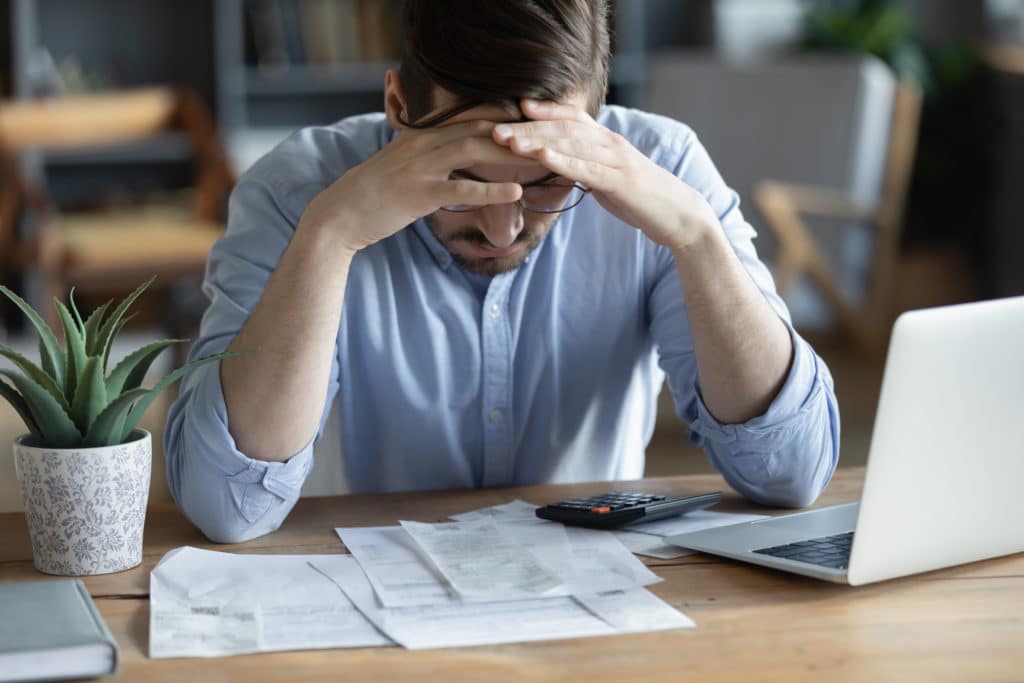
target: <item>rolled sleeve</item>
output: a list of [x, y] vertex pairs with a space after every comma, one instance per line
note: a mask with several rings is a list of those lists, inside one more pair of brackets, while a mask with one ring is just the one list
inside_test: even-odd
[[825, 363], [794, 330], [787, 307], [778, 295], [771, 275], [754, 247], [755, 231], [740, 212], [740, 197], [726, 184], [692, 131], [683, 127], [675, 143], [663, 148], [656, 159], [685, 183], [701, 193], [718, 216], [721, 227], [748, 275], [790, 332], [795, 354], [785, 383], [765, 413], [741, 424], [722, 424], [713, 417], [703, 401], [697, 377], [697, 361], [683, 293], [671, 254], [663, 248], [657, 248], [651, 258], [652, 287], [648, 302], [651, 319], [651, 329], [659, 351], [659, 362], [664, 370], [677, 407], [678, 416], [689, 424], [689, 441], [705, 449], [711, 461], [735, 490], [753, 501], [768, 505], [795, 507], [811, 504], [826, 486], [838, 462], [840, 422], [833, 381]]
[[827, 485], [838, 462], [840, 422], [832, 378], [827, 367], [806, 341], [800, 337], [789, 327], [794, 347], [793, 363], [782, 388], [765, 413], [741, 424], [722, 424], [708, 411], [697, 383], [686, 418], [690, 425], [689, 441], [695, 445], [704, 447], [714, 465], [737, 491], [754, 501], [769, 505], [800, 507], [812, 503]]
[[[319, 430], [301, 450], [281, 462], [266, 462], [254, 459], [239, 451], [229, 429], [228, 415], [220, 379], [220, 363], [211, 363], [195, 369], [183, 377], [180, 392], [169, 413], [164, 440], [169, 488], [182, 511], [207, 537], [216, 542], [241, 542], [276, 530], [297, 501], [302, 485], [312, 466], [312, 447], [323, 426], [337, 387], [335, 358]], [[199, 337], [189, 354], [192, 359], [226, 350], [250, 316], [292, 236], [301, 210], [322, 187], [306, 179], [296, 170], [301, 150], [292, 149], [303, 142], [297, 133], [273, 159], [266, 157], [240, 179], [230, 197], [228, 229], [211, 251], [202, 288], [211, 301], [203, 317]]]
[[284, 462], [267, 462], [250, 458], [238, 450], [228, 428], [227, 413], [217, 364], [212, 364], [196, 372], [190, 389], [183, 390], [170, 415], [165, 450], [175, 455], [167, 459], [169, 484], [176, 501], [186, 516], [212, 541], [227, 543], [241, 542], [277, 530], [296, 502], [302, 486], [313, 464], [313, 439]]

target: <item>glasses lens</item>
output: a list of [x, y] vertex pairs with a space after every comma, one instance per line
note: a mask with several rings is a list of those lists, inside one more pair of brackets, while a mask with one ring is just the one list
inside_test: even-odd
[[551, 213], [562, 211], [573, 207], [581, 201], [585, 192], [579, 187], [573, 184], [563, 183], [547, 183], [525, 188], [521, 202], [525, 208], [534, 212]]

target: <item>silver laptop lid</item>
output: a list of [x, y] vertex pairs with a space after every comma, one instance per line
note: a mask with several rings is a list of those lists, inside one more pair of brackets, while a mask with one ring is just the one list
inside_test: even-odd
[[1024, 297], [1006, 299], [903, 313], [894, 326], [871, 443], [868, 465], [848, 577], [853, 585], [1024, 551]]

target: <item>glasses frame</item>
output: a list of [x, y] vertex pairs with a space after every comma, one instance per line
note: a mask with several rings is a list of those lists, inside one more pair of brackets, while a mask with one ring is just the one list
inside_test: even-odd
[[[523, 202], [522, 197], [514, 202], [524, 211], [541, 214], [550, 215], [566, 212], [578, 206], [592, 190], [578, 182], [574, 182], [570, 185], [558, 185], [571, 190], [579, 190], [580, 194], [578, 199], [571, 204], [566, 205], [559, 209], [551, 210], [540, 210], [527, 207]], [[438, 207], [448, 213], [467, 213], [477, 211], [484, 208], [490, 204], [480, 205], [451, 205]], [[553, 173], [530, 183], [521, 184], [524, 192], [529, 188], [553, 185], [550, 181], [559, 176]], [[492, 182], [463, 171], [457, 171], [457, 176], [479, 182]]]

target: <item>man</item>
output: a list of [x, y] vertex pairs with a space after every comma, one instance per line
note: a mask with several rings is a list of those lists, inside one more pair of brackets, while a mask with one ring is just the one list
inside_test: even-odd
[[[341, 430], [346, 475], [354, 491], [486, 486], [640, 477], [663, 377], [667, 377], [680, 416], [732, 486], [756, 502], [798, 507], [812, 501], [827, 484], [838, 458], [839, 419], [830, 374], [808, 344], [797, 336], [751, 241], [754, 234], [692, 131], [677, 122], [620, 107], [604, 107], [609, 47], [606, 0], [408, 0], [401, 70], [387, 73], [385, 111], [298, 132], [244, 174], [230, 200], [228, 232], [211, 253], [204, 288], [211, 299], [193, 355], [229, 349], [245, 354], [191, 373], [171, 411], [165, 442], [171, 490], [187, 516], [213, 540], [235, 542], [276, 530], [295, 502], [311, 464], [313, 440], [325, 430]], [[340, 424], [325, 424], [332, 401], [340, 403]]]

